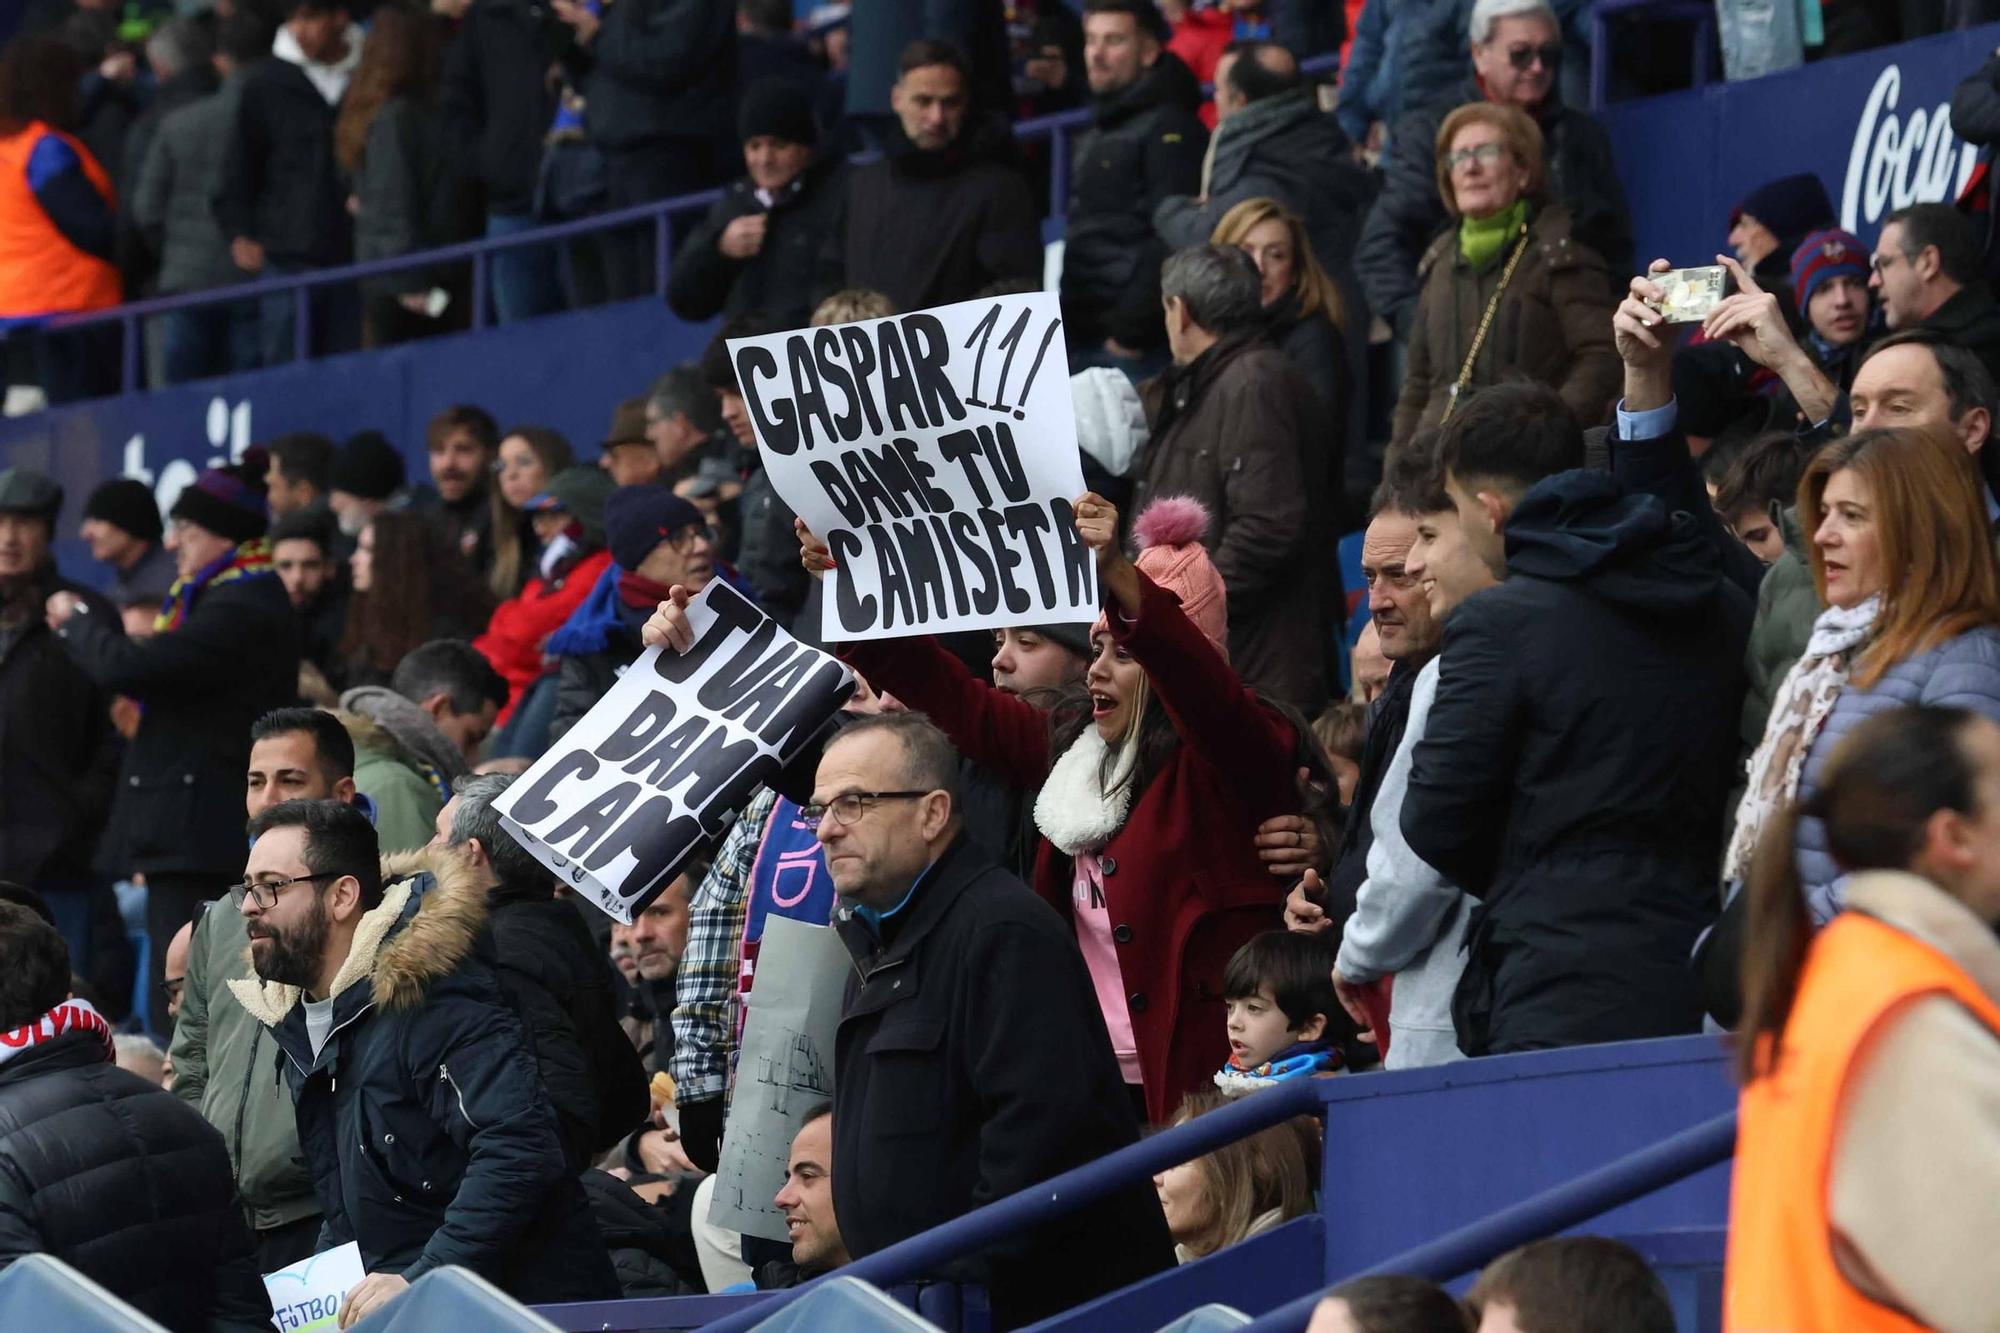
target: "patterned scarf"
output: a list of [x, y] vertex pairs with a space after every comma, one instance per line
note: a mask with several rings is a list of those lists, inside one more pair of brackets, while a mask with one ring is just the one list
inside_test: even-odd
[[1734, 882], [1746, 879], [1763, 832], [1774, 815], [1797, 795], [1806, 758], [1846, 684], [1855, 648], [1868, 641], [1881, 608], [1879, 594], [1852, 608], [1830, 608], [1817, 618], [1805, 653], [1785, 678], [1778, 691], [1763, 739], [1749, 764], [1748, 780], [1724, 863], [1724, 880]]
[[105, 1060], [115, 1058], [111, 1027], [106, 1019], [86, 1000], [73, 998], [64, 1001], [31, 1022], [0, 1033], [0, 1064], [38, 1045], [45, 1044], [70, 1031], [87, 1030], [95, 1033], [102, 1043]]
[[250, 578], [275, 577], [270, 542], [265, 538], [258, 538], [233, 548], [190, 577], [177, 579], [171, 587], [154, 622], [155, 632], [169, 632], [184, 623], [198, 595], [208, 587]]

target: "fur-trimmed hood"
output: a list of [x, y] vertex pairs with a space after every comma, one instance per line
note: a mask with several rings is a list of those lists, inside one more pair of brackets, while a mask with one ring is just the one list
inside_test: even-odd
[[[457, 854], [439, 849], [425, 848], [384, 857], [381, 866], [385, 887], [381, 904], [362, 915], [347, 957], [330, 988], [335, 999], [365, 980], [371, 982], [373, 1003], [387, 1010], [410, 1009], [421, 1003], [429, 986], [458, 967], [471, 953], [487, 914], [486, 889], [479, 876]], [[303, 988], [251, 978], [232, 980], [229, 988], [252, 1016], [271, 1028], [281, 1024], [301, 999]]]

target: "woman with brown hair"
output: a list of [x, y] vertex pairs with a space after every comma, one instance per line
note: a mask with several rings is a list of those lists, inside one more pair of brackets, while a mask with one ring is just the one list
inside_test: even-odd
[[536, 573], [540, 544], [525, 508], [532, 499], [544, 491], [550, 479], [574, 464], [573, 451], [565, 436], [551, 427], [520, 424], [502, 437], [494, 462], [495, 483], [490, 490], [493, 559], [487, 583], [497, 603], [517, 596]]
[[[1315, 1169], [1318, 1160], [1317, 1123], [1296, 1121], [1279, 1124], [1153, 1176], [1180, 1263], [1189, 1263], [1263, 1233], [1312, 1211]], [[1229, 1103], [1229, 1097], [1211, 1090], [1189, 1094], [1172, 1117], [1171, 1128]]]
[[[1218, 221], [1210, 238], [1211, 243], [1238, 247], [1251, 257], [1261, 277], [1261, 303], [1269, 324], [1269, 337], [1319, 393], [1329, 429], [1342, 429], [1353, 390], [1348, 359], [1345, 311], [1337, 286], [1316, 258], [1302, 218], [1270, 198], [1251, 198], [1234, 205]], [[1334, 456], [1341, 456], [1340, 440], [1334, 440]]]
[[[1957, 437], [1929, 429], [1895, 428], [1864, 431], [1829, 444], [1808, 465], [1797, 492], [1800, 522], [1814, 524], [1808, 554], [1823, 612], [1814, 627], [1808, 650], [1781, 683], [1762, 741], [1750, 762], [1747, 784], [1724, 865], [1725, 880], [1742, 881], [1779, 811], [1794, 798], [1809, 805], [1822, 782], [1837, 742], [1865, 719], [1901, 704], [1917, 703], [1965, 708], [2000, 720], [2000, 573], [1990, 535], [1987, 494], [1968, 453]], [[1808, 908], [1816, 925], [1824, 925], [1841, 909], [1840, 875], [1820, 820], [1806, 818], [1793, 835]]]
[[[1988, 1330], [2000, 1305], [2000, 1273], [1989, 1257], [2000, 1208], [2000, 943], [2000, 726], [1962, 709], [1917, 706], [1889, 710], [1863, 722], [1841, 743], [1812, 797], [1779, 813], [1752, 871], [1737, 1064], [1742, 1086], [1725, 1281], [1725, 1325], [1733, 1329]], [[1817, 934], [1805, 902], [1792, 823], [1818, 822], [1827, 854], [1845, 875], [1847, 910]]]
[[1602, 421], [1619, 387], [1621, 371], [1609, 324], [1615, 301], [1603, 258], [1573, 238], [1569, 209], [1547, 201], [1542, 133], [1531, 118], [1514, 106], [1477, 101], [1447, 115], [1436, 139], [1437, 179], [1441, 197], [1459, 225], [1434, 241], [1419, 263], [1421, 290], [1410, 339], [1403, 389], [1394, 413], [1392, 443], [1406, 442], [1419, 428], [1439, 425], [1467, 393], [1509, 379], [1528, 379], [1554, 387], [1585, 427]]
[[438, 638], [470, 639], [485, 627], [496, 603], [439, 530], [422, 515], [400, 511], [379, 512], [362, 531], [350, 561], [352, 592], [340, 653], [346, 667], [344, 686], [385, 685], [404, 655], [422, 644]]
[[[467, 230], [459, 203], [460, 181], [451, 164], [442, 118], [434, 104], [441, 68], [441, 46], [435, 19], [427, 12], [396, 3], [375, 9], [360, 60], [335, 125], [335, 156], [352, 183], [348, 209], [355, 216], [354, 249], [357, 262], [390, 258], [460, 240]], [[430, 269], [410, 269], [362, 282], [365, 346], [379, 346], [441, 331], [450, 325], [432, 292], [447, 290], [446, 275]]]

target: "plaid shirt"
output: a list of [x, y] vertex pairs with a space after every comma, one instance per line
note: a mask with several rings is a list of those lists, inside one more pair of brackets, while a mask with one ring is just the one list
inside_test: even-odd
[[725, 1096], [736, 1051], [736, 1023], [742, 947], [750, 879], [767, 824], [779, 797], [767, 786], [758, 790], [735, 821], [691, 902], [688, 942], [678, 973], [673, 1024], [675, 1044], [669, 1068], [682, 1103]]

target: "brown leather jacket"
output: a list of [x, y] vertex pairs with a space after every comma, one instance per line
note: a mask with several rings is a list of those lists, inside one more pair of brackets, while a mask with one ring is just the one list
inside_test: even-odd
[[[1528, 246], [1500, 302], [1466, 391], [1524, 377], [1556, 388], [1586, 428], [1602, 423], [1618, 391], [1622, 373], [1612, 336], [1613, 290], [1603, 258], [1572, 238], [1568, 209], [1554, 204], [1535, 210], [1528, 224]], [[1435, 239], [1418, 269], [1423, 285], [1411, 338], [1403, 389], [1394, 414], [1392, 438], [1405, 443], [1418, 429], [1439, 424], [1487, 307], [1515, 246], [1511, 241], [1485, 265], [1474, 268], [1459, 252], [1456, 228]]]

